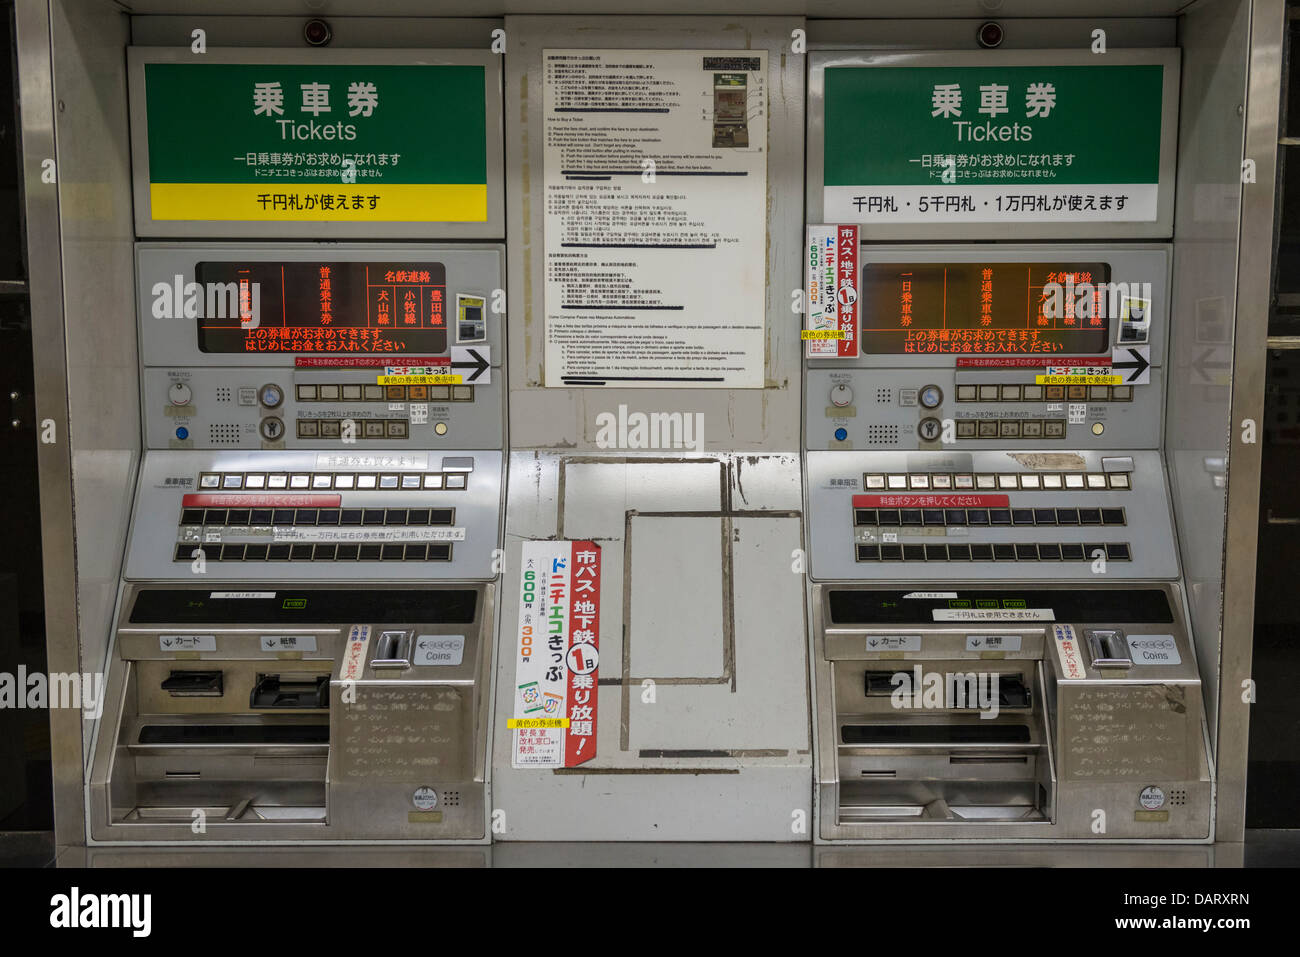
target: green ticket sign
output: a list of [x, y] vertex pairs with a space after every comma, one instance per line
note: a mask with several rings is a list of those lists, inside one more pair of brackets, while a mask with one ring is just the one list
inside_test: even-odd
[[1103, 63], [1084, 65], [959, 65], [827, 66], [824, 71], [824, 219], [828, 222], [886, 223], [1155, 221], [1158, 213], [1166, 67], [1160, 63]]
[[147, 62], [142, 65], [146, 127], [149, 218], [155, 221], [345, 222], [484, 223], [488, 218], [488, 137], [486, 69], [483, 65], [405, 64]]

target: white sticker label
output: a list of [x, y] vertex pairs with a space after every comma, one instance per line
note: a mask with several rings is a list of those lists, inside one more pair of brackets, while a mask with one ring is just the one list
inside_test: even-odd
[[1022, 637], [1018, 635], [967, 635], [965, 649], [969, 651], [983, 652], [987, 651], [1002, 652], [1017, 652], [1021, 650]]
[[426, 634], [417, 636], [411, 663], [416, 666], [456, 666], [462, 663], [465, 644], [465, 637], [461, 635], [435, 635]]
[[317, 651], [317, 640], [315, 635], [261, 635], [260, 640], [261, 650], [267, 652], [313, 652]]
[[411, 425], [418, 425], [427, 424], [428, 418], [428, 403], [411, 403], [409, 413]]
[[937, 592], [917, 591], [908, 593], [903, 596], [904, 599], [955, 599], [959, 596], [957, 592]]
[[160, 650], [165, 652], [188, 651], [216, 651], [216, 635], [190, 635], [163, 635], [159, 637]]
[[919, 652], [921, 649], [922, 635], [873, 635], [867, 637], [865, 643], [866, 651], [871, 652], [895, 651], [910, 652]]
[[1110, 376], [1112, 372], [1110, 366], [1052, 366], [1048, 365], [1045, 372], [1046, 376]]
[[269, 599], [275, 597], [276, 592], [237, 592], [233, 591], [227, 592], [210, 592], [210, 599]]
[[309, 527], [278, 526], [273, 528], [274, 542], [299, 542], [352, 543], [397, 541], [406, 542], [457, 542], [466, 540], [465, 527], [438, 527], [432, 528], [410, 527], [365, 528]]
[[1165, 802], [1165, 795], [1162, 789], [1157, 786], [1147, 786], [1139, 793], [1139, 801], [1142, 807], [1147, 810], [1157, 810], [1163, 807]]
[[437, 791], [430, 787], [420, 787], [413, 793], [412, 800], [413, 805], [420, 811], [431, 811], [437, 806], [438, 800]]
[[1055, 644], [1062, 672], [1062, 680], [1076, 680], [1086, 678], [1086, 672], [1081, 645], [1071, 625], [1057, 624], [1053, 626], [1053, 643]]
[[345, 469], [388, 469], [392, 470], [411, 469], [424, 470], [428, 468], [428, 453], [405, 453], [382, 455], [342, 453], [321, 453], [316, 455], [316, 468], [322, 470]]
[[1124, 385], [1139, 385], [1150, 384], [1150, 346], [1133, 346], [1125, 345], [1113, 348], [1111, 368], [1114, 375], [1122, 375]]
[[1070, 403], [1068, 411], [1068, 420], [1069, 424], [1080, 424], [1084, 422], [1086, 417], [1087, 407], [1087, 403]]
[[1056, 616], [1051, 608], [955, 608], [947, 609], [932, 609], [933, 621], [970, 622], [968, 621], [1054, 621]]
[[487, 385], [491, 382], [490, 347], [485, 346], [453, 346], [450, 351], [451, 359], [450, 365], [451, 374], [461, 376], [462, 385]]
[[1128, 634], [1126, 639], [1134, 665], [1181, 665], [1181, 658], [1175, 638], [1169, 634], [1154, 634], [1142, 635]]
[[345, 646], [339, 676], [339, 681], [356, 681], [360, 679], [364, 672], [367, 651], [370, 638], [371, 625], [352, 625]]

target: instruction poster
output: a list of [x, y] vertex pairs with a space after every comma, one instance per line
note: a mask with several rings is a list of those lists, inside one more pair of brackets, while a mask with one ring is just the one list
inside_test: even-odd
[[548, 768], [575, 767], [595, 757], [598, 704], [601, 548], [591, 541], [531, 541], [523, 543], [519, 603], [514, 706], [509, 724], [512, 734], [512, 768]]
[[548, 50], [544, 54], [545, 254], [545, 383], [548, 387], [603, 386], [729, 388], [762, 388], [764, 380], [766, 271], [767, 88], [765, 51]]

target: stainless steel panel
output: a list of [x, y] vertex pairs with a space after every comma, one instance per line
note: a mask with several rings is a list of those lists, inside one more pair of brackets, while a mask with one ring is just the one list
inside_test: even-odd
[[[702, 455], [688, 458], [513, 452], [510, 465], [494, 752], [494, 808], [502, 814], [499, 841], [765, 840], [806, 841], [810, 832], [806, 647], [802, 605], [798, 458], [792, 455]], [[526, 540], [596, 539], [603, 550], [601, 655], [596, 756], [581, 766], [556, 771], [512, 768], [513, 734], [505, 725], [513, 715], [521, 549]]]
[[[1227, 425], [1228, 442], [1227, 515], [1222, 610], [1222, 659], [1216, 756], [1219, 773], [1217, 838], [1235, 842], [1244, 838], [1250, 677], [1253, 645], [1255, 578], [1267, 336], [1274, 230], [1279, 106], [1287, 12], [1282, 0], [1255, 0], [1251, 8], [1248, 87], [1245, 104], [1245, 157], [1256, 163], [1256, 181], [1242, 190], [1235, 330], [1232, 351], [1231, 405]], [[1254, 441], [1246, 440], [1247, 422], [1255, 424]]]
[[[1069, 11], [1054, 15], [1050, 4], [1042, 3], [1034, 11], [1043, 18], [1015, 16], [1004, 6], [993, 12], [982, 7], [965, 9], [954, 3], [952, 13], [943, 19], [905, 19], [925, 14], [920, 10], [898, 12], [898, 18], [884, 19], [877, 7], [851, 11], [853, 15], [867, 14], [878, 19], [817, 19], [808, 21], [808, 41], [810, 50], [891, 50], [978, 49], [978, 25], [992, 19], [1004, 25], [1004, 38], [1000, 49], [1017, 50], [1068, 49], [1090, 47], [1093, 29], [1105, 30], [1108, 48], [1138, 48], [1171, 47], [1177, 45], [1176, 22], [1172, 17], [1156, 19], [1160, 12], [1151, 10], [1152, 19], [1142, 19], [1126, 8], [1123, 18], [1110, 19], [1098, 3], [1089, 4], [1088, 17], [1073, 18]], [[807, 16], [822, 16], [809, 10]]]
[[[67, 345], [63, 319], [62, 256], [59, 233], [59, 201], [57, 190], [41, 181], [45, 162], [55, 156], [54, 102], [49, 4], [38, 0], [17, 0], [15, 12], [23, 202], [26, 223], [37, 422], [51, 422], [65, 441], [38, 444], [43, 572], [48, 667], [52, 671], [81, 672], [78, 614], [71, 444], [67, 440], [69, 419]], [[82, 721], [79, 712], [56, 708], [50, 715], [56, 843], [74, 845], [84, 842], [84, 803], [82, 787]]]

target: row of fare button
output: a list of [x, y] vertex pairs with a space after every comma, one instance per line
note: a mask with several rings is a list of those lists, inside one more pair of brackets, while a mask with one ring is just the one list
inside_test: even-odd
[[[365, 439], [382, 439], [386, 438], [407, 439], [409, 432], [409, 425], [406, 419], [377, 420], [367, 419], [355, 422], [354, 437]], [[314, 420], [301, 419], [297, 421], [297, 434], [299, 438], [341, 438], [342, 432], [343, 420], [335, 419]]]
[[244, 561], [450, 561], [452, 557], [452, 545], [448, 543], [403, 543], [389, 544], [367, 543], [290, 544], [284, 543], [220, 544], [207, 543], [203, 545], [183, 543], [176, 546], [173, 561], [178, 562], [194, 561], [200, 551], [207, 561], [233, 562]]
[[199, 488], [206, 490], [331, 490], [425, 490], [434, 489], [463, 490], [467, 488], [468, 472], [428, 473], [424, 472], [384, 473], [321, 473], [202, 473], [199, 478]]
[[902, 544], [856, 545], [856, 562], [878, 561], [935, 562], [965, 561], [984, 562], [1069, 562], [1095, 561], [1101, 558], [1111, 561], [1133, 561], [1129, 543], [1017, 543], [959, 544]]
[[469, 385], [388, 385], [364, 384], [298, 384], [295, 389], [297, 399], [304, 402], [317, 401], [474, 401], [474, 387]]
[[1079, 385], [957, 384], [956, 389], [957, 402], [997, 401], [1131, 401], [1133, 396], [1133, 385]]
[[179, 524], [186, 526], [340, 526], [450, 526], [454, 524], [454, 509], [332, 508], [183, 508]]
[[1098, 508], [951, 508], [947, 509], [917, 508], [887, 509], [855, 508], [854, 513], [854, 526], [991, 526], [1126, 525], [1126, 513], [1122, 507]]
[[1087, 490], [1117, 489], [1126, 490], [1131, 488], [1131, 476], [1129, 472], [1089, 473], [911, 473], [898, 474], [870, 473], [864, 474], [864, 487], [869, 490], [955, 489], [960, 490], [1060, 490], [1064, 489]]

